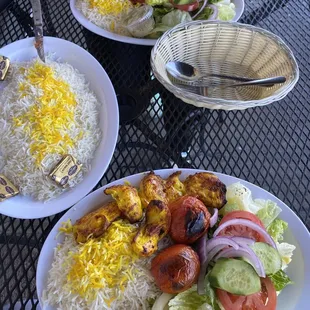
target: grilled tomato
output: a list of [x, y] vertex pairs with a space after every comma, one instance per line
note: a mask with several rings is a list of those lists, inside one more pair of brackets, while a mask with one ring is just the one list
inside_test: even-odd
[[197, 280], [200, 269], [200, 265], [199, 258], [195, 251], [190, 246], [179, 244], [177, 244], [163, 250], [152, 260], [151, 267], [151, 273], [153, 276], [157, 285], [163, 292], [173, 294], [185, 291], [191, 287]]
[[169, 208], [171, 213], [171, 218], [170, 235], [173, 240], [177, 243], [189, 244], [193, 243], [206, 233], [210, 223], [210, 218], [211, 216], [204, 204], [198, 199], [194, 197], [186, 195], [180, 198], [169, 204]]

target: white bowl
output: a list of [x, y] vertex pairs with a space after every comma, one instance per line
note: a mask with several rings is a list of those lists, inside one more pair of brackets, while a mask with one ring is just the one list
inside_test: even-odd
[[[102, 104], [99, 112], [100, 122], [100, 126], [102, 133], [102, 139], [95, 153], [91, 169], [80, 184], [69, 190], [63, 193], [58, 197], [46, 203], [37, 201], [29, 197], [19, 195], [1, 202], [0, 203], [0, 213], [13, 217], [28, 219], [39, 218], [49, 216], [60, 212], [72, 206], [91, 191], [101, 179], [109, 164], [113, 155], [118, 135], [119, 117], [117, 98], [112, 84], [108, 76], [97, 60], [85, 50], [73, 43], [61, 39], [49, 37], [44, 37], [44, 43], [45, 53], [49, 52], [53, 53], [63, 61], [70, 64], [84, 75], [89, 84], [91, 89]], [[34, 47], [34, 38], [28, 38], [13, 43], [6, 46], [0, 50], [0, 54], [8, 57], [13, 62], [18, 62], [27, 61], [37, 57], [37, 53]]]
[[[157, 40], [155, 39], [151, 39], [137, 38], [120, 35], [109, 31], [102, 28], [89, 21], [75, 6], [76, 0], [70, 0], [70, 8], [72, 13], [78, 22], [90, 31], [103, 37], [117, 41], [132, 44], [150, 46], [154, 46]], [[244, 0], [231, 0], [235, 4], [236, 10], [236, 16], [230, 21], [238, 21], [242, 15], [244, 10]]]
[[[224, 184], [229, 185], [236, 182], [240, 182], [251, 190], [254, 198], [269, 199], [275, 201], [282, 210], [280, 218], [289, 223], [289, 227], [283, 236], [285, 241], [296, 246], [292, 260], [286, 271], [288, 275], [294, 283], [293, 285], [288, 285], [281, 293], [278, 298], [277, 310], [304, 310], [309, 309], [310, 275], [310, 235], [307, 229], [293, 211], [281, 201], [270, 193], [252, 184], [237, 178], [223, 174], [215, 173]], [[63, 235], [59, 235], [59, 229], [62, 225], [62, 223], [70, 219], [73, 223], [84, 215], [97, 208], [110, 200], [110, 197], [103, 194], [103, 190], [107, 187], [113, 185], [122, 184], [127, 181], [134, 186], [138, 186], [145, 173], [140, 173], [120, 179], [105, 186], [92, 193], [79, 202], [76, 206], [72, 208], [59, 220], [50, 233], [45, 242], [41, 251], [37, 267], [36, 280], [37, 293], [42, 307], [42, 294], [47, 285], [48, 272], [52, 266], [54, 250], [58, 243], [62, 243], [64, 239]], [[154, 172], [164, 178], [166, 178], [175, 171], [182, 171], [181, 180], [192, 174], [203, 171], [204, 170], [184, 169], [163, 169]], [[57, 310], [54, 307], [48, 306], [44, 310]]]

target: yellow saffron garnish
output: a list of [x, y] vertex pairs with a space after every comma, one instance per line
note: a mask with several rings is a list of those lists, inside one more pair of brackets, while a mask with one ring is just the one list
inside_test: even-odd
[[89, 0], [90, 6], [90, 8], [97, 8], [100, 14], [105, 15], [117, 15], [123, 12], [126, 12], [129, 8], [133, 7], [133, 4], [128, 0], [108, 0], [110, 1], [104, 0]]
[[[36, 165], [40, 166], [42, 161], [47, 154], [56, 153], [62, 155], [68, 153], [69, 147], [74, 146], [74, 140], [68, 134], [68, 129], [74, 122], [75, 108], [77, 104], [74, 94], [70, 90], [69, 84], [61, 79], [56, 79], [52, 68], [47, 65], [36, 62], [30, 67], [25, 69], [24, 73], [26, 81], [19, 85], [19, 89], [21, 98], [31, 95], [30, 88], [34, 86], [40, 90], [42, 90], [42, 94], [37, 97], [35, 103], [29, 108], [27, 112], [22, 114], [17, 117], [13, 118], [14, 125], [17, 127], [23, 126], [24, 131], [31, 137], [30, 153], [35, 159]], [[82, 138], [82, 132], [74, 139], [76, 140]]]
[[[112, 223], [108, 229], [100, 239], [90, 239], [85, 243], [79, 245], [78, 252], [70, 253], [69, 261], [73, 262], [70, 270], [67, 276], [67, 285], [66, 289], [78, 294], [84, 298], [88, 303], [94, 300], [99, 289], [106, 288], [114, 288], [124, 290], [128, 281], [133, 279], [138, 271], [133, 267], [133, 263], [139, 258], [132, 249], [131, 243], [137, 231], [136, 227], [122, 220], [119, 220]], [[105, 300], [109, 306], [117, 296], [110, 295], [111, 299]], [[68, 223], [65, 223], [65, 230], [68, 231]]]

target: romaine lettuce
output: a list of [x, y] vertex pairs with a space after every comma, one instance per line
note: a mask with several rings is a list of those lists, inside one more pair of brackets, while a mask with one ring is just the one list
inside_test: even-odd
[[220, 309], [217, 303], [215, 293], [211, 286], [207, 275], [205, 278], [205, 287], [206, 295], [199, 295], [197, 292], [197, 284], [188, 290], [179, 294], [169, 301], [168, 306], [169, 304], [169, 310], [220, 310]]
[[169, 8], [163, 7], [156, 7], [158, 8], [154, 8], [154, 11], [153, 16], [155, 20], [156, 25], [157, 24], [162, 22], [162, 17], [164, 16], [173, 10], [175, 9], [173, 7]]
[[251, 212], [255, 214], [256, 214], [259, 209], [261, 209], [261, 206], [255, 204], [252, 198], [252, 195], [250, 190], [239, 182], [232, 184], [227, 187], [226, 199], [228, 204], [234, 204], [238, 206], [239, 210], [242, 210]]
[[145, 3], [152, 6], [161, 5], [168, 3], [169, 3], [169, 0], [146, 0]]
[[220, 215], [224, 216], [230, 212], [234, 211], [238, 211], [241, 210], [238, 204], [236, 203], [226, 203], [224, 207], [219, 210], [219, 215]]
[[276, 291], [280, 291], [289, 284], [291, 284], [293, 283], [283, 270], [279, 270], [278, 272], [272, 275], [269, 275], [270, 280], [272, 281], [276, 290]]
[[257, 211], [256, 216], [258, 216], [260, 220], [261, 220], [265, 227], [268, 227], [277, 217], [281, 212], [282, 211], [280, 207], [274, 202], [270, 200], [267, 200], [258, 199], [254, 200], [255, 204], [260, 205], [263, 207], [261, 209]]
[[[208, 299], [207, 295], [199, 295], [197, 292], [197, 285], [194, 285], [189, 289], [183, 292], [178, 294], [177, 296], [170, 300], [168, 304], [169, 306], [169, 310], [196, 310], [201, 306], [207, 303], [208, 305]], [[211, 309], [212, 310], [212, 306]]]
[[235, 16], [236, 14], [235, 7], [236, 6], [232, 3], [228, 5], [224, 4], [216, 4], [218, 7], [218, 18], [219, 20], [228, 21], [232, 20]]
[[277, 218], [267, 227], [267, 231], [270, 236], [272, 237], [275, 242], [278, 242], [283, 240], [283, 236], [284, 232], [287, 228], [288, 227], [288, 223], [278, 218]]
[[162, 17], [161, 22], [161, 23], [156, 24], [156, 27], [152, 30], [151, 34], [157, 33], [160, 35], [164, 32], [170, 29], [179, 24], [186, 22], [192, 21], [192, 19], [189, 13], [184, 11], [178, 10], [173, 10]]
[[280, 243], [277, 243], [277, 248], [282, 259], [282, 270], [284, 270], [291, 261], [292, 259], [293, 252], [296, 248], [295, 246], [284, 242]]
[[213, 13], [213, 9], [209, 7], [205, 7], [207, 8], [204, 8], [200, 14], [194, 19], [199, 20], [205, 20], [209, 19], [209, 18], [212, 14]]

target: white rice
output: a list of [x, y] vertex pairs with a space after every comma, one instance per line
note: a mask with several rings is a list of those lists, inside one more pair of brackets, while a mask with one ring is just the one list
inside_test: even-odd
[[[108, 31], [116, 33], [125, 36], [132, 36], [126, 28], [126, 24], [124, 14], [115, 15], [109, 14], [111, 15], [102, 15], [97, 8], [91, 8], [88, 0], [76, 0], [76, 7], [89, 21], [98, 26]], [[118, 0], [121, 1], [130, 1], [128, 0]]]
[[[34, 61], [27, 63], [13, 64], [11, 73], [8, 78], [9, 85], [5, 87], [0, 96], [0, 172], [13, 182], [19, 189], [21, 194], [27, 196], [32, 196], [35, 200], [47, 201], [60, 195], [64, 190], [51, 181], [48, 176], [54, 166], [59, 162], [62, 157], [60, 154], [48, 154], [43, 160], [40, 168], [35, 165], [35, 159], [30, 153], [30, 147], [32, 140], [23, 129], [23, 126], [17, 127], [13, 125], [13, 117], [17, 117], [28, 111], [30, 107], [34, 105], [36, 99], [43, 91], [34, 85], [31, 88], [31, 95], [22, 98], [18, 89], [20, 83], [24, 82], [25, 78], [19, 69], [33, 65]], [[99, 128], [99, 117], [98, 112], [101, 104], [90, 89], [83, 75], [82, 75], [69, 64], [57, 62], [47, 59], [47, 64], [52, 67], [55, 77], [66, 81], [69, 85], [71, 91], [75, 96], [77, 104], [75, 108], [74, 122], [68, 129], [67, 133], [71, 138], [76, 137], [79, 132], [83, 131], [84, 135], [80, 140], [76, 141], [74, 147], [70, 147], [68, 152], [83, 164], [82, 171], [76, 177], [69, 181], [69, 187], [73, 187], [82, 181], [84, 176], [91, 168], [91, 163], [96, 149], [101, 139], [101, 132]]]
[[[98, 309], [133, 310], [150, 309], [149, 299], [158, 297], [161, 293], [149, 271], [153, 257], [140, 259], [133, 264], [139, 270], [139, 274], [134, 279], [134, 281], [129, 281], [123, 293], [117, 288], [107, 288], [99, 290], [96, 298], [92, 303], [87, 305], [84, 299], [77, 294], [74, 294], [66, 289], [67, 275], [71, 267], [72, 261], [68, 257], [69, 250], [74, 253], [78, 251], [78, 246], [72, 235], [67, 235], [64, 242], [54, 251], [54, 258], [52, 267], [49, 272], [47, 286], [42, 295], [43, 309], [49, 306], [53, 306], [57, 309], [68, 310], [100, 310]], [[104, 300], [115, 294], [116, 290], [119, 297], [111, 303], [111, 307], [108, 307]]]

